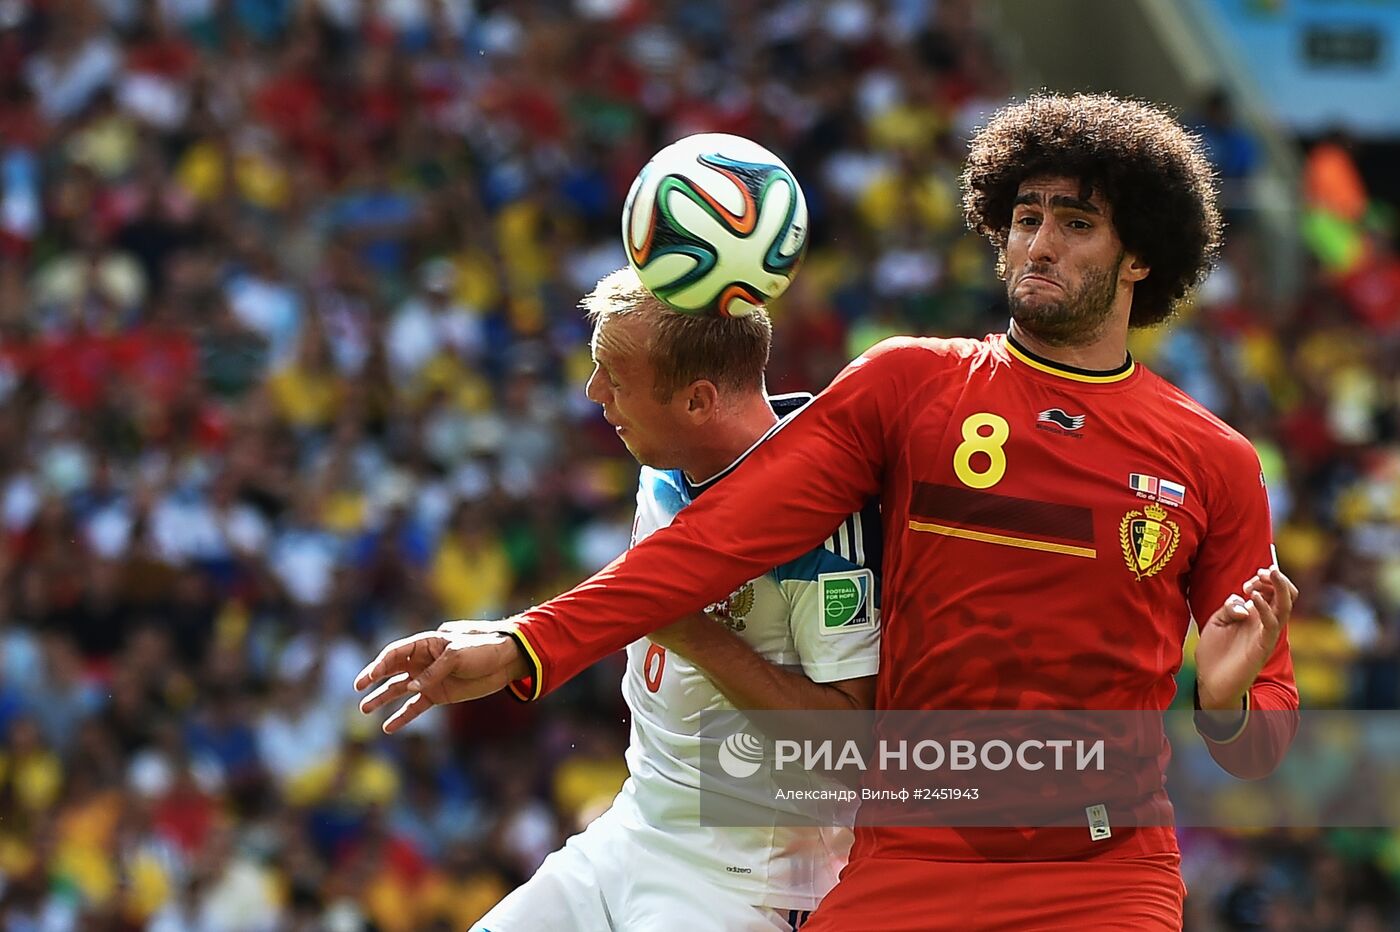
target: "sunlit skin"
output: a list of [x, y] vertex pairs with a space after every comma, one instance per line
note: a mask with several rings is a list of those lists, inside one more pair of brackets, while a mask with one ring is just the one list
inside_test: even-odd
[[658, 400], [655, 390], [655, 366], [648, 350], [646, 328], [633, 318], [607, 318], [595, 330], [591, 347], [595, 367], [584, 389], [587, 397], [602, 408], [605, 420], [612, 425], [631, 455], [642, 465], [663, 469], [697, 467], [695, 453], [688, 449], [696, 436], [694, 429], [712, 418], [718, 395], [714, 385], [703, 379], [674, 393], [668, 400]]
[[1079, 180], [1061, 177], [1036, 177], [1021, 183], [1015, 200], [1005, 255], [1007, 291], [1012, 317], [1010, 333], [1033, 352], [1066, 365], [1086, 369], [1110, 370], [1122, 365], [1127, 355], [1127, 334], [1134, 284], [1146, 278], [1151, 269], [1137, 256], [1126, 252], [1112, 221], [1111, 207], [1096, 190], [1083, 199]]

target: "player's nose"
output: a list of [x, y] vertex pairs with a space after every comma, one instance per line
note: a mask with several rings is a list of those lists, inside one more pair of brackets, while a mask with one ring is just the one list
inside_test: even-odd
[[1029, 245], [1028, 258], [1034, 263], [1054, 263], [1058, 257], [1059, 243], [1051, 223], [1043, 223], [1037, 227]]
[[600, 369], [596, 364], [585, 386], [585, 395], [591, 401], [601, 406], [605, 404], [606, 398], [606, 379], [602, 378]]

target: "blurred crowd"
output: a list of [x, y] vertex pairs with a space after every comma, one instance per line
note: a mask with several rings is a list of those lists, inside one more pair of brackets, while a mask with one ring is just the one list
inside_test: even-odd
[[[778, 305], [770, 390], [819, 389], [852, 356], [890, 333], [979, 334], [1005, 327], [989, 250], [961, 228], [956, 181], [967, 132], [1011, 90], [973, 0], [838, 0], [772, 3], [616, 0], [0, 0], [0, 735], [0, 923], [6, 930], [417, 930], [465, 928], [612, 796], [624, 775], [625, 714], [610, 661], [533, 707], [502, 698], [433, 713], [392, 741], [356, 711], [351, 678], [384, 640], [453, 617], [494, 617], [554, 594], [611, 560], [628, 543], [635, 467], [581, 391], [591, 363], [577, 299], [624, 259], [616, 226], [634, 173], [660, 145], [698, 130], [749, 135], [782, 153], [801, 179], [812, 211], [813, 246], [795, 285]], [[1282, 564], [1305, 591], [1290, 632], [1306, 705], [1389, 709], [1400, 705], [1400, 268], [1387, 211], [1371, 203], [1340, 139], [1316, 147], [1306, 168], [1307, 287], [1284, 303], [1268, 299], [1248, 210], [1238, 211], [1222, 264], [1178, 323], [1136, 339], [1135, 353], [1248, 434], [1266, 463]], [[1183, 833], [1194, 929], [1372, 929], [1394, 922], [1400, 835], [1380, 831], [1253, 836]], [[1248, 180], [1257, 151], [1217, 99], [1195, 116], [1228, 183]]]

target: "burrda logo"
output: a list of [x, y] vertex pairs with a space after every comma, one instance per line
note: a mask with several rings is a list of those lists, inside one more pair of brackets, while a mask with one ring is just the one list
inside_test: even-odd
[[1086, 415], [1080, 414], [1071, 414], [1060, 408], [1056, 407], [1043, 410], [1037, 415], [1035, 429], [1054, 434], [1058, 436], [1082, 440], [1084, 435], [1078, 432], [1085, 426]]
[[721, 744], [718, 753], [719, 763], [726, 774], [735, 779], [743, 779], [753, 776], [762, 766], [764, 752], [762, 740], [743, 732], [738, 732], [726, 738]]

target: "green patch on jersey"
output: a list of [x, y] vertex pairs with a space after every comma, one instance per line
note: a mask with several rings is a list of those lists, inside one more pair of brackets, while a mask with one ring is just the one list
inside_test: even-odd
[[873, 572], [868, 569], [857, 569], [848, 571], [820, 574], [818, 578], [822, 611], [822, 633], [829, 635], [872, 627], [874, 623], [870, 597], [873, 587]]

